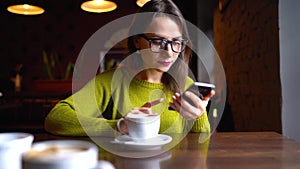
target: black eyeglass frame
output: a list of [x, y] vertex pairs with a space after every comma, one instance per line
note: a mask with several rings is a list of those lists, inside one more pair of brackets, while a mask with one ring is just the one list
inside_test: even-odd
[[[144, 34], [139, 34], [139, 36], [143, 38], [149, 42], [149, 44], [151, 51], [155, 53], [159, 53], [163, 51], [162, 50], [169, 44], [171, 45], [171, 48], [174, 53], [179, 53], [183, 52], [188, 42], [188, 40], [186, 39], [170, 40], [169, 40], [162, 38], [150, 38], [148, 37]], [[160, 51], [154, 51], [152, 47], [152, 45], [155, 40], [161, 40], [160, 45], [161, 43], [161, 46], [159, 50]], [[175, 51], [174, 47], [173, 49], [173, 44], [176, 42], [180, 42], [182, 46], [180, 51]]]

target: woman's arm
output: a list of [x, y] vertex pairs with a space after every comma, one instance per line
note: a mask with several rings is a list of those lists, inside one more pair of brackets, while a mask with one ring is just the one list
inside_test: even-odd
[[110, 92], [110, 83], [111, 75], [108, 73], [97, 77], [89, 82], [81, 89], [75, 93], [71, 96], [57, 103], [47, 116], [45, 120], [45, 129], [49, 132], [53, 134], [60, 135], [75, 136], [96, 135], [114, 135], [115, 128], [116, 122], [115, 118], [116, 116], [116, 112], [112, 110], [107, 110], [107, 112], [111, 113], [111, 119], [102, 118], [102, 114], [106, 109], [109, 103], [111, 95]]
[[[95, 136], [100, 135], [114, 135], [115, 127], [117, 120], [106, 120], [106, 119], [93, 116], [86, 114], [86, 116], [83, 112], [79, 113], [74, 110], [73, 106], [71, 106], [72, 102], [69, 102], [70, 98], [60, 101], [51, 111], [48, 115], [45, 120], [45, 127], [46, 131], [56, 135], [75, 136], [82, 136], [91, 135]], [[90, 112], [87, 109], [86, 112]]]

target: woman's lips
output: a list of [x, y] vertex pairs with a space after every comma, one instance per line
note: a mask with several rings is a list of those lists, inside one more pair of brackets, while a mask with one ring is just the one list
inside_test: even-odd
[[167, 67], [171, 65], [173, 63], [170, 61], [159, 61], [160, 64]]

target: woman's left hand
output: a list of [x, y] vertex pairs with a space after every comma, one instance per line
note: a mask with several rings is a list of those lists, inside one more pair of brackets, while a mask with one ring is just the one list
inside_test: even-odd
[[207, 96], [201, 99], [196, 95], [193, 93], [189, 91], [185, 92], [186, 96], [187, 97], [192, 101], [194, 105], [192, 105], [182, 98], [180, 94], [178, 93], [177, 93], [172, 97], [173, 99], [173, 103], [170, 103], [170, 107], [171, 107], [182, 115], [185, 119], [190, 120], [196, 119], [202, 116], [205, 111], [208, 104], [209, 100], [215, 93], [215, 92], [213, 89]]

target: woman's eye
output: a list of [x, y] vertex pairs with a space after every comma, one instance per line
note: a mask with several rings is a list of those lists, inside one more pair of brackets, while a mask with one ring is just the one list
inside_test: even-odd
[[181, 42], [179, 41], [173, 41], [173, 43], [172, 41], [173, 45], [181, 45]]
[[160, 45], [164, 42], [161, 40], [153, 40], [152, 43], [156, 45]]
[[153, 40], [154, 43], [161, 43], [163, 41], [158, 39], [157, 40]]

